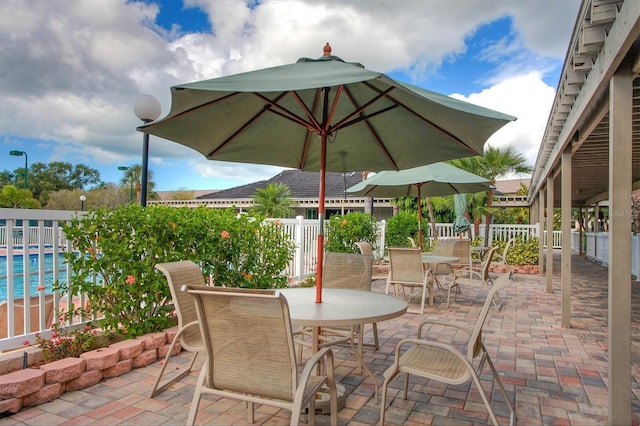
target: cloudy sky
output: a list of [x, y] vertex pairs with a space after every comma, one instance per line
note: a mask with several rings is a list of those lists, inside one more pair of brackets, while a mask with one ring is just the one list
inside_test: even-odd
[[[0, 168], [11, 171], [24, 165], [24, 157], [9, 156], [10, 149], [27, 151], [29, 163], [59, 161], [88, 165], [99, 170], [105, 182], [118, 182], [123, 174], [116, 168], [142, 163], [142, 134], [134, 129], [141, 123], [133, 113], [133, 103], [139, 94], [152, 94], [162, 103], [162, 117], [170, 110], [170, 86], [293, 62], [300, 57], [320, 57], [325, 43], [330, 42], [334, 55], [406, 82], [516, 116], [518, 120], [505, 126], [488, 141], [491, 146], [513, 145], [534, 164], [580, 4], [580, 0], [204, 0], [4, 0], [0, 2]], [[158, 190], [193, 189], [221, 189], [269, 178], [282, 169], [274, 167], [209, 161], [193, 150], [152, 136], [150, 140], [150, 167]]]

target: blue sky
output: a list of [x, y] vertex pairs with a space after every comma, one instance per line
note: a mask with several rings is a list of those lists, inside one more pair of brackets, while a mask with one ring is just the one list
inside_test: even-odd
[[[141, 163], [142, 135], [135, 130], [140, 123], [133, 113], [133, 103], [139, 94], [152, 94], [162, 103], [162, 117], [170, 111], [170, 86], [293, 62], [300, 57], [321, 56], [324, 43], [330, 42], [336, 55], [398, 79], [516, 116], [519, 120], [504, 127], [488, 141], [491, 146], [515, 146], [533, 165], [552, 102], [580, 0], [538, 0], [530, 3], [519, 0], [407, 0], [403, 1], [317, 0], [268, 0], [247, 2], [235, 0], [147, 0], [143, 1], [27, 0], [18, 2], [0, 2], [0, 93], [0, 170], [11, 170], [24, 166], [24, 157], [9, 157], [9, 150], [26, 150], [30, 163], [60, 161], [86, 165], [98, 169], [104, 182], [118, 182], [123, 174], [116, 168]], [[221, 189], [269, 178], [281, 169], [274, 167], [208, 161], [197, 152], [174, 143], [150, 137], [150, 167], [158, 190], [195, 189]]]

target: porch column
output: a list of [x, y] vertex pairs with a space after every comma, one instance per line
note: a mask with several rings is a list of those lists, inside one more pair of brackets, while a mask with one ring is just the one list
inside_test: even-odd
[[609, 100], [609, 114], [610, 118], [609, 129], [609, 233], [608, 300], [608, 345], [609, 351], [608, 366], [609, 376], [608, 399], [608, 424], [631, 424], [631, 338], [630, 334], [631, 322], [631, 195], [632, 185], [632, 111], [633, 81], [631, 71], [625, 70], [616, 72], [610, 81]]
[[571, 165], [571, 152], [569, 147], [562, 153], [561, 164], [561, 204], [562, 238], [561, 261], [561, 327], [570, 328], [571, 326], [571, 229], [572, 188], [571, 181], [572, 174]]
[[546, 190], [547, 194], [546, 211], [547, 214], [546, 219], [547, 240], [546, 261], [546, 293], [552, 293], [553, 275], [553, 225], [554, 195], [554, 178], [550, 175], [547, 179]]
[[539, 261], [539, 274], [543, 275], [545, 270], [544, 253], [544, 246], [543, 242], [544, 240], [545, 218], [545, 190], [541, 189], [538, 194], [539, 206], [539, 245], [538, 249]]

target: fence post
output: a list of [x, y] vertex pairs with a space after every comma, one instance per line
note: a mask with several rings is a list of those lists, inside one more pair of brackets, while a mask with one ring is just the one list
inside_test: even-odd
[[304, 233], [303, 216], [301, 215], [296, 216], [295, 237], [296, 248], [294, 256], [294, 260], [295, 264], [294, 271], [295, 276], [294, 280], [300, 281], [303, 274], [304, 268]]

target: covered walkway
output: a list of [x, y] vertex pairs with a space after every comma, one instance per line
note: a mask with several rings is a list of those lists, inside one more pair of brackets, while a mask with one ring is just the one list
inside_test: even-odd
[[[546, 278], [542, 275], [516, 275], [517, 282], [504, 294], [507, 304], [501, 312], [492, 311], [486, 327], [485, 341], [510, 396], [516, 403], [517, 425], [559, 424], [586, 425], [606, 424], [608, 420], [607, 295], [607, 269], [580, 256], [572, 255], [572, 328], [561, 328], [561, 312], [560, 275], [554, 274], [552, 294], [546, 293]], [[149, 388], [159, 367], [157, 363], [78, 391], [65, 393], [57, 400], [27, 409], [0, 420], [0, 425], [109, 425], [124, 424], [139, 425], [184, 424], [193, 392], [197, 371], [153, 399], [147, 398]], [[448, 386], [412, 378], [408, 401], [399, 396], [401, 381], [392, 382], [389, 391], [387, 425], [411, 425], [426, 424], [487, 425], [488, 417], [477, 390], [468, 391], [470, 385]], [[338, 379], [347, 389], [346, 407], [339, 412], [340, 424], [371, 425], [379, 421], [379, 404], [374, 400], [373, 387], [367, 376], [357, 373], [355, 358], [348, 347], [336, 349]], [[411, 312], [399, 318], [379, 324], [381, 347], [378, 351], [365, 350], [365, 361], [381, 383], [382, 372], [392, 363], [395, 344], [402, 338], [412, 335], [422, 315]], [[464, 293], [447, 310], [445, 296], [436, 292], [436, 305], [424, 313], [430, 318], [459, 323], [474, 321], [485, 292], [463, 289]], [[197, 424], [246, 424], [246, 410], [243, 403], [222, 399], [209, 398], [201, 403]], [[632, 281], [632, 407], [634, 424], [638, 424], [640, 405], [638, 393], [640, 389], [640, 293], [636, 289], [637, 283]], [[269, 407], [258, 407], [256, 415], [257, 424], [288, 424], [289, 413]], [[506, 407], [497, 391], [491, 394], [501, 423], [508, 423]], [[328, 424], [329, 416], [316, 416], [318, 424]], [[559, 252], [554, 254], [554, 271], [559, 271]], [[383, 282], [377, 281], [375, 290], [383, 291]], [[490, 387], [490, 373], [481, 376]], [[184, 354], [177, 358], [185, 364], [189, 358]], [[439, 329], [429, 335], [437, 337]]]

